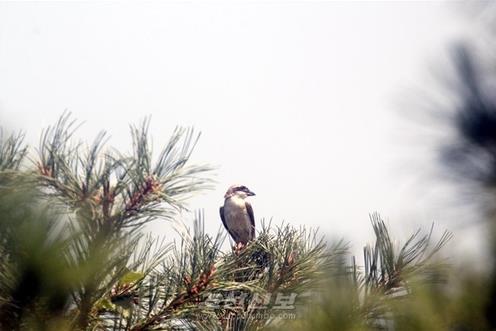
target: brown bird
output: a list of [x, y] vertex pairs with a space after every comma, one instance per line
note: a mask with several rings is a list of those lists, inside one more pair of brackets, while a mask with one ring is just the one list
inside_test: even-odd
[[251, 204], [244, 199], [249, 196], [253, 196], [256, 195], [245, 186], [241, 185], [232, 185], [227, 191], [224, 197], [225, 199], [224, 206], [220, 207], [220, 215], [223, 223], [226, 229], [237, 245], [246, 245], [247, 243], [255, 238], [255, 222], [253, 210]]

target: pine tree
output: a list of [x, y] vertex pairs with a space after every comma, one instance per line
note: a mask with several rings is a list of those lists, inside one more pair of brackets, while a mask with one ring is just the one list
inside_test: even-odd
[[[433, 248], [429, 246], [431, 234], [416, 233], [399, 249], [394, 245], [384, 222], [377, 213], [370, 217], [377, 242], [364, 250], [365, 266], [361, 268], [355, 264], [344, 241], [329, 243], [315, 231], [286, 225], [275, 226], [262, 220], [257, 238], [243, 249], [221, 250], [225, 232], [212, 237], [204, 231], [203, 213], [196, 211], [194, 224], [178, 243], [143, 235], [144, 224], [154, 221], [172, 220], [187, 207], [187, 198], [211, 186], [212, 167], [191, 165], [189, 159], [199, 137], [192, 129], [177, 128], [154, 162], [148, 134], [149, 119], [131, 128], [134, 149], [128, 154], [107, 148], [106, 134], [101, 132], [89, 146], [74, 140], [77, 122], [66, 112], [55, 125], [43, 131], [36, 155], [32, 155], [19, 134], [0, 138], [0, 323], [1, 329], [84, 330], [246, 330], [271, 328], [360, 329], [381, 329], [392, 323], [398, 324], [394, 306], [410, 297], [418, 285], [434, 283], [442, 278], [433, 257], [451, 236], [447, 231]], [[317, 319], [315, 313], [325, 316]]]

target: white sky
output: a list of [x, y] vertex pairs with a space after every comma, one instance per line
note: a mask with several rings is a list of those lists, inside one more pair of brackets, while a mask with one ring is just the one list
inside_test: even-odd
[[[258, 194], [253, 200], [256, 217], [320, 227], [324, 235], [350, 238], [359, 247], [372, 236], [367, 213], [378, 210], [387, 218], [399, 236], [419, 225], [440, 221], [440, 227], [450, 227], [448, 212], [441, 208], [429, 190], [438, 185], [423, 179], [432, 167], [427, 156], [417, 155], [423, 149], [403, 135], [402, 113], [416, 110], [399, 107], [398, 99], [411, 87], [423, 87], [431, 66], [447, 62], [449, 45], [461, 35], [464, 26], [452, 7], [438, 3], [353, 3], [245, 2], [233, 4], [228, 2], [64, 3], [2, 3], [0, 7], [0, 117], [5, 125], [26, 130], [29, 142], [37, 145], [41, 128], [53, 123], [66, 108], [85, 123], [78, 135], [90, 140], [103, 128], [112, 135], [111, 144], [123, 150], [130, 147], [128, 124], [137, 122], [147, 115], [152, 115], [151, 130], [156, 148], [166, 143], [175, 125], [193, 125], [203, 133], [194, 157], [194, 161], [218, 165], [217, 188], [193, 200], [190, 207], [205, 209], [208, 231], [214, 233], [219, 226], [218, 208], [230, 183], [243, 183]], [[151, 226], [157, 233], [170, 233], [171, 226], [158, 221]]]

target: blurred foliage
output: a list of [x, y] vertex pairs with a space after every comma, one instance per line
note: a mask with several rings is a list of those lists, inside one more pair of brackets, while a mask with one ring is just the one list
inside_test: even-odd
[[[450, 139], [443, 141], [440, 156], [440, 162], [443, 167], [460, 186], [463, 193], [468, 193], [470, 198], [463, 201], [467, 203], [474, 204], [484, 220], [489, 239], [488, 265], [491, 272], [480, 281], [484, 284], [481, 299], [484, 304], [483, 310], [484, 320], [490, 330], [496, 329], [496, 220], [495, 216], [496, 208], [496, 95], [495, 91], [496, 73], [494, 69], [495, 60], [493, 50], [495, 46], [494, 21], [496, 10], [494, 3], [486, 2], [465, 5], [472, 10], [471, 18], [482, 24], [478, 31], [479, 39], [457, 45], [453, 53], [453, 61], [455, 69], [455, 74], [451, 84], [450, 98], [454, 101], [450, 112], [446, 112], [449, 125], [453, 133]], [[468, 300], [480, 308], [481, 301], [473, 302], [474, 296], [467, 296]], [[466, 284], [470, 287], [475, 281], [470, 279], [471, 275], [467, 275]]]

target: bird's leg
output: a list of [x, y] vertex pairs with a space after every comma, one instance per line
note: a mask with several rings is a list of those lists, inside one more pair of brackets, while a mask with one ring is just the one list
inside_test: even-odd
[[233, 249], [236, 255], [238, 255], [245, 249], [246, 245], [243, 243], [241, 242], [236, 243], [233, 247]]

